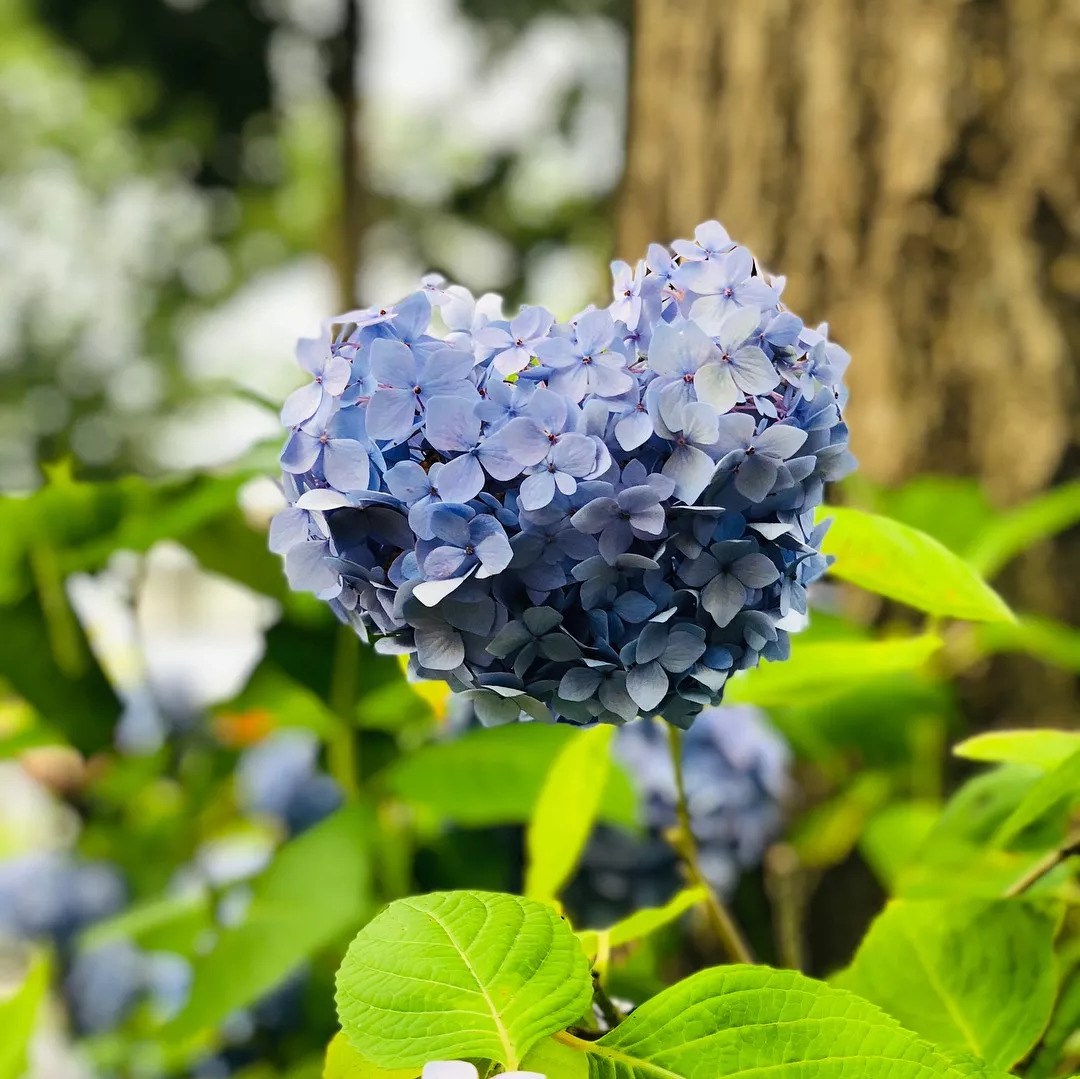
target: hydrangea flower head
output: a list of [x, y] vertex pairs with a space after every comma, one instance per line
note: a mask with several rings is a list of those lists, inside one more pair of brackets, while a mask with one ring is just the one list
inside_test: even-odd
[[381, 652], [407, 655], [413, 677], [446, 680], [489, 724], [527, 717], [583, 724], [655, 715], [686, 727], [703, 707], [717, 704], [732, 673], [786, 656], [792, 619], [805, 614], [806, 586], [827, 568], [813, 516], [825, 485], [853, 467], [843, 415], [847, 353], [781, 305], [782, 279], [771, 277], [713, 221], [670, 249], [654, 244], [639, 264], [613, 263], [612, 302], [560, 323], [540, 306], [504, 319], [498, 302], [434, 278], [396, 305], [351, 312], [329, 322], [320, 338], [302, 341], [298, 358], [316, 381], [290, 397], [281, 416], [290, 432], [281, 458], [288, 506], [275, 521], [270, 537], [294, 587], [316, 593]]

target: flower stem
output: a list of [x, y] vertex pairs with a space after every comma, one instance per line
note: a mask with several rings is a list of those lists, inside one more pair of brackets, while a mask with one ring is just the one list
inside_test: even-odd
[[357, 692], [359, 657], [359, 641], [351, 626], [341, 625], [338, 630], [331, 676], [329, 705], [339, 721], [327, 744], [327, 758], [331, 773], [341, 787], [347, 802], [355, 802], [359, 795], [359, 759], [354, 712]]
[[678, 835], [674, 845], [686, 868], [690, 883], [702, 887], [706, 895], [705, 908], [711, 927], [730, 958], [735, 962], [754, 963], [755, 959], [739, 927], [700, 868], [697, 844], [693, 834], [682, 766], [682, 732], [671, 723], [667, 727], [677, 795]]
[[1068, 859], [1080, 853], [1080, 828], [1068, 836], [1060, 848], [1050, 852], [1037, 862], [1004, 892], [1006, 897], [1015, 897], [1022, 894]]

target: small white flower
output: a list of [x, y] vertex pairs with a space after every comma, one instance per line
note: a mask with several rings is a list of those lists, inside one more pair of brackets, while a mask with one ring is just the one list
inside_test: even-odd
[[477, 1069], [471, 1064], [465, 1062], [443, 1061], [429, 1063], [423, 1067], [421, 1079], [479, 1079]]
[[[444, 1061], [442, 1062], [429, 1062], [423, 1069], [421, 1079], [478, 1079], [477, 1069], [469, 1063], [457, 1061]], [[536, 1072], [514, 1071], [501, 1073], [499, 1079], [548, 1079], [545, 1075]]]

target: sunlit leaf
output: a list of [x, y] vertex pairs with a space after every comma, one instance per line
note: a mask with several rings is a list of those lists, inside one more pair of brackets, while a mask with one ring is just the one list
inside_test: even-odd
[[588, 1006], [593, 992], [586, 957], [571, 929], [548, 905], [519, 897], [485, 892], [446, 892], [395, 901], [362, 930], [350, 947], [338, 975], [337, 1008], [343, 1031], [361, 1057], [384, 1069], [416, 1067], [428, 1061], [476, 1057], [497, 1061], [513, 1069], [536, 1042], [580, 1017]]
[[324, 1079], [417, 1079], [419, 1073], [417, 1068], [395, 1069], [390, 1070], [377, 1068], [363, 1057], [351, 1046], [343, 1033], [339, 1032], [331, 1041], [328, 1046], [322, 1075]]
[[0, 1000], [0, 1079], [22, 1079], [26, 1072], [28, 1047], [35, 1030], [39, 1013], [48, 989], [49, 979], [49, 967], [44, 958], [38, 957], [33, 960], [21, 985], [9, 996]]
[[1020, 803], [1000, 827], [994, 838], [997, 845], [1006, 846], [1023, 831], [1063, 805], [1070, 807], [1080, 801], [1080, 750], [1077, 750], [1033, 785]]
[[941, 646], [941, 640], [933, 635], [870, 641], [793, 642], [790, 659], [764, 664], [731, 678], [725, 689], [725, 700], [730, 703], [743, 702], [766, 707], [780, 706], [795, 700], [803, 702], [849, 692], [860, 683], [871, 682], [898, 674], [911, 674], [920, 670]]
[[934, 803], [915, 801], [888, 804], [869, 819], [858, 841], [860, 853], [878, 878], [890, 893], [895, 893], [903, 873], [917, 858], [940, 814], [940, 807]]
[[1059, 766], [1080, 749], [1080, 732], [1049, 729], [1019, 730], [986, 732], [962, 741], [954, 747], [953, 752], [956, 756], [981, 762], [1027, 764], [1049, 772]]
[[554, 898], [572, 874], [597, 819], [610, 765], [610, 746], [616, 728], [609, 725], [599, 725], [590, 729], [575, 732], [574, 736], [561, 750], [551, 764], [530, 819], [526, 836], [528, 859], [525, 882], [525, 893], [532, 898], [547, 900]]
[[910, 1029], [944, 1047], [968, 1052], [1004, 1070], [1024, 1058], [1037, 1042], [1051, 1014], [1057, 985], [1053, 946], [1059, 918], [1040, 907], [1016, 900], [966, 901], [956, 899], [938, 902], [894, 901], [872, 925], [851, 966], [837, 979], [837, 983], [880, 1006]]
[[924, 533], [891, 519], [849, 508], [828, 507], [819, 512], [819, 519], [830, 517], [833, 522], [825, 538], [823, 550], [837, 559], [830, 572], [835, 576], [871, 591], [934, 615], [980, 622], [1010, 621], [1013, 617], [1007, 605], [970, 565], [939, 542]]
[[587, 954], [596, 957], [602, 937], [607, 948], [615, 948], [641, 939], [676, 921], [689, 910], [705, 901], [708, 892], [702, 887], [697, 886], [680, 890], [663, 906], [638, 910], [606, 929], [581, 931], [577, 934]]

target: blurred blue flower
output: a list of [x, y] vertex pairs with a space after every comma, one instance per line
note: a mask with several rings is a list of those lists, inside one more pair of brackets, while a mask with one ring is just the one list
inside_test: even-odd
[[342, 804], [342, 792], [334, 779], [318, 770], [319, 739], [309, 731], [297, 729], [276, 732], [245, 751], [236, 768], [237, 802], [246, 814], [277, 818], [289, 835], [296, 835], [322, 820]]

